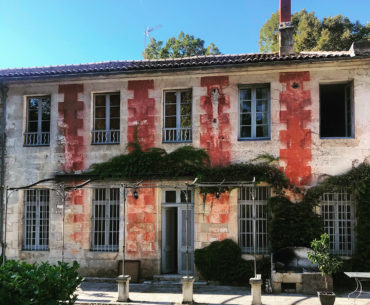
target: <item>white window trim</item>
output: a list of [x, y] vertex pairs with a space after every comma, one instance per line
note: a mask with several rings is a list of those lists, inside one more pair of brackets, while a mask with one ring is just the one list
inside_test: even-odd
[[[238, 140], [246, 141], [270, 140], [271, 128], [271, 117], [270, 112], [271, 114], [270, 108], [271, 110], [270, 85], [268, 84], [253, 84], [249, 85], [239, 85], [238, 90]], [[267, 93], [268, 109], [267, 114], [268, 124], [267, 122], [268, 128], [268, 135], [265, 137], [256, 137], [256, 88], [268, 88]], [[240, 90], [244, 89], [251, 89], [251, 96], [252, 100], [251, 107], [251, 137], [241, 137], [241, 101]]]
[[[193, 94], [192, 89], [177, 89], [175, 90], [165, 90], [163, 96], [163, 143], [192, 143], [193, 114], [193, 103], [192, 100], [190, 104], [191, 106], [191, 110], [190, 114], [191, 118], [191, 127], [181, 127], [181, 93], [190, 91], [193, 99]], [[166, 93], [168, 93], [173, 91], [176, 95], [176, 128], [166, 128]], [[167, 130], [172, 135], [167, 138]]]
[[[118, 95], [120, 98], [120, 92], [103, 92], [99, 93], [93, 93], [93, 123], [92, 140], [92, 144], [104, 145], [105, 144], [120, 144], [120, 129], [111, 129], [110, 124], [110, 109], [111, 105], [110, 100], [111, 95]], [[106, 100], [105, 111], [105, 130], [95, 130], [96, 122], [96, 96], [105, 96]], [[120, 119], [121, 122], [121, 102], [119, 105]], [[113, 140], [110, 138], [113, 137]]]

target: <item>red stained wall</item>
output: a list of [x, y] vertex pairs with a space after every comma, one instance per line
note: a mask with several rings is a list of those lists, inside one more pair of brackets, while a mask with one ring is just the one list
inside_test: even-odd
[[137, 81], [128, 81], [128, 90], [133, 91], [134, 98], [128, 100], [128, 143], [134, 142], [134, 135], [138, 124], [139, 124], [138, 131], [138, 138], [143, 150], [150, 148], [155, 146], [156, 133], [155, 118], [156, 113], [155, 106], [155, 98], [149, 98], [149, 90], [154, 88], [154, 80], [139, 80]]
[[135, 199], [130, 192], [127, 197], [127, 222], [126, 245], [126, 252], [130, 259], [148, 258], [156, 255], [156, 203], [156, 193], [154, 188], [143, 188], [138, 191], [139, 195], [138, 199]]
[[84, 130], [84, 123], [83, 119], [84, 115], [84, 104], [82, 101], [78, 101], [78, 93], [83, 92], [83, 84], [73, 84], [69, 85], [59, 85], [59, 94], [64, 94], [64, 100], [59, 102], [58, 107], [58, 111], [62, 124], [62, 131], [65, 137], [64, 154], [65, 152], [65, 161], [62, 167], [63, 170], [68, 172], [81, 170], [85, 169], [85, 158], [84, 154], [85, 152], [85, 142], [83, 136], [79, 136], [79, 132]]
[[[280, 121], [286, 124], [286, 130], [280, 130], [280, 144], [285, 148], [280, 149], [280, 159], [286, 162], [285, 173], [292, 183], [297, 186], [310, 185], [312, 178], [311, 168], [309, 164], [312, 159], [311, 148], [311, 130], [306, 128], [311, 121], [311, 110], [306, 109], [311, 103], [311, 95], [309, 90], [304, 90], [303, 86], [303, 82], [311, 80], [309, 72], [292, 72], [280, 73], [280, 82], [286, 86], [286, 90], [280, 93], [280, 105], [287, 109], [280, 111]], [[297, 89], [292, 87], [298, 85]]]
[[[229, 115], [230, 105], [230, 100], [229, 96], [225, 95], [223, 91], [225, 87], [229, 85], [229, 80], [228, 76], [217, 76], [213, 77], [201, 77], [201, 86], [207, 88], [207, 95], [201, 97], [200, 103], [201, 111], [203, 112], [200, 116], [200, 146], [206, 150], [210, 157], [212, 166], [217, 166], [228, 165], [231, 160], [230, 152], [231, 146], [230, 140], [231, 134], [230, 113]], [[219, 90], [218, 106], [216, 110], [216, 115], [214, 115], [214, 107], [216, 107], [212, 100], [211, 91], [215, 88]]]

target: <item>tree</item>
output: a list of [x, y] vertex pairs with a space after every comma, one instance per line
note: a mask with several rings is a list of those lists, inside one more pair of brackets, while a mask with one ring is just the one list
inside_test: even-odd
[[163, 41], [158, 41], [154, 38], [151, 38], [150, 42], [147, 46], [143, 52], [144, 59], [151, 59], [174, 58], [204, 55], [216, 55], [221, 53], [218, 48], [214, 43], [210, 43], [207, 48], [204, 45], [204, 41], [199, 38], [195, 38], [193, 35], [185, 34], [181, 31], [177, 38], [173, 37], [169, 38], [163, 47]]
[[[324, 18], [321, 22], [315, 15], [313, 11], [309, 13], [304, 9], [299, 12], [295, 12], [292, 16], [292, 23], [294, 27], [294, 48], [296, 52], [305, 51], [337, 51], [348, 50], [353, 42], [356, 40], [366, 39], [370, 40], [370, 24], [368, 21], [364, 26], [358, 21], [352, 23], [348, 17], [340, 15]], [[261, 52], [279, 52], [279, 39], [278, 35], [279, 21], [279, 11], [276, 11], [262, 27], [259, 34], [259, 44]]]

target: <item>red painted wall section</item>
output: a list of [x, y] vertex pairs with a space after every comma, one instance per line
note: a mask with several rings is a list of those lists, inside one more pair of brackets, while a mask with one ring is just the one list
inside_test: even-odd
[[[202, 242], [211, 242], [216, 240], [220, 241], [227, 238], [230, 238], [228, 230], [225, 230], [225, 227], [219, 225], [228, 224], [230, 220], [230, 208], [229, 193], [225, 193], [221, 193], [219, 199], [215, 198], [214, 194], [207, 194], [205, 205], [207, 211], [210, 211], [204, 215], [204, 221], [208, 224], [210, 224], [208, 231], [203, 233], [206, 233], [206, 240], [202, 240]], [[211, 226], [214, 224], [216, 226]]]
[[[88, 191], [83, 189], [80, 189], [69, 192], [68, 205], [72, 212], [72, 213], [66, 215], [65, 221], [66, 231], [73, 232], [69, 234], [69, 240], [75, 244], [79, 244], [79, 249], [90, 249], [90, 237], [89, 228], [91, 220], [88, 215], [90, 215], [86, 204], [88, 201], [86, 197]], [[74, 246], [74, 250], [77, 250]]]
[[62, 166], [62, 170], [69, 172], [77, 171], [85, 169], [85, 142], [83, 136], [79, 135], [84, 128], [84, 104], [82, 101], [78, 101], [78, 94], [83, 92], [83, 84], [72, 84], [70, 85], [59, 85], [59, 94], [64, 94], [64, 100], [59, 102], [58, 107], [58, 111], [61, 122], [60, 126], [65, 137], [65, 143], [64, 148], [65, 160]]
[[286, 163], [286, 167], [282, 169], [293, 184], [297, 186], [310, 185], [312, 178], [312, 173], [310, 163], [312, 159], [311, 146], [311, 130], [306, 127], [311, 121], [311, 110], [305, 108], [311, 105], [311, 94], [309, 90], [304, 90], [303, 83], [310, 80], [310, 73], [306, 72], [292, 72], [280, 73], [280, 82], [286, 86], [286, 90], [280, 93], [280, 107], [287, 109], [280, 111], [280, 122], [286, 124], [286, 130], [280, 130], [280, 142], [282, 149], [280, 149], [280, 159]]
[[[201, 112], [203, 112], [200, 116], [200, 146], [206, 150], [210, 157], [212, 166], [218, 166], [227, 165], [231, 162], [231, 157], [230, 153], [231, 145], [230, 141], [232, 128], [230, 122], [230, 97], [224, 94], [224, 88], [229, 85], [229, 80], [228, 76], [218, 76], [214, 77], [201, 77], [201, 86], [207, 88], [207, 95], [201, 97], [200, 102]], [[218, 102], [217, 104], [213, 102], [212, 95], [212, 89], [217, 89], [219, 93]]]
[[156, 240], [156, 197], [156, 192], [154, 188], [143, 188], [139, 190], [139, 196], [136, 200], [130, 192], [127, 197], [127, 219], [126, 252], [130, 259], [136, 259], [149, 258], [157, 255]]
[[134, 142], [134, 137], [135, 131], [139, 123], [138, 132], [138, 138], [143, 150], [150, 148], [155, 146], [156, 134], [155, 118], [156, 114], [155, 103], [155, 98], [149, 98], [149, 90], [154, 89], [154, 80], [140, 80], [136, 81], [128, 81], [128, 90], [133, 91], [133, 99], [128, 99], [128, 143]]

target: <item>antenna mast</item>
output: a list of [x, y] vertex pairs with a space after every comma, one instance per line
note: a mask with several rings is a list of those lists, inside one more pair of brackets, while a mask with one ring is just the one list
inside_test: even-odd
[[147, 44], [147, 40], [149, 40], [150, 34], [153, 31], [161, 27], [162, 27], [161, 23], [160, 25], [158, 25], [154, 27], [150, 28], [151, 27], [146, 26], [144, 33], [145, 38], [144, 43], [144, 49], [145, 49]]

